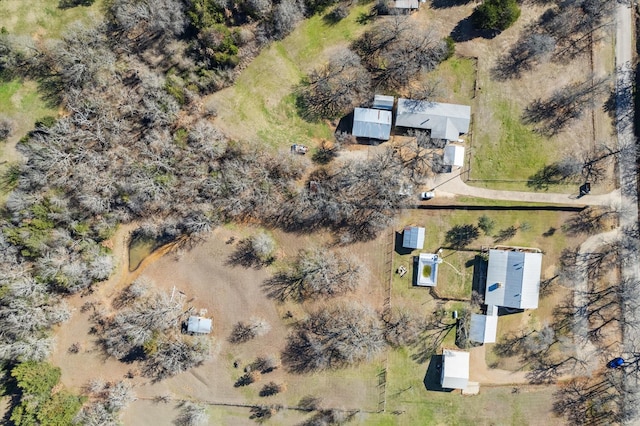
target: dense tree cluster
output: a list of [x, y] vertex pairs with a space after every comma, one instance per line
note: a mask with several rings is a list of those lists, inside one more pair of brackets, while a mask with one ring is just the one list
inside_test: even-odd
[[28, 361], [15, 366], [11, 371], [11, 375], [15, 380], [20, 393], [20, 403], [13, 407], [10, 417], [10, 421], [17, 426], [46, 425], [66, 425], [70, 424], [82, 406], [84, 399], [63, 389], [53, 389], [59, 387], [60, 369], [44, 362], [38, 362]]
[[312, 71], [303, 81], [300, 93], [300, 108], [308, 118], [334, 118], [347, 114], [356, 106], [365, 104], [370, 100], [373, 89], [382, 88], [397, 90], [406, 88], [420, 73], [433, 70], [438, 64], [453, 54], [452, 45], [429, 30], [415, 24], [405, 16], [395, 16], [386, 20], [380, 21], [353, 43], [351, 49], [345, 49], [336, 54], [324, 67]]
[[[209, 345], [207, 339], [179, 335], [181, 317], [183, 310], [183, 300], [179, 297], [169, 297], [166, 293], [144, 292], [135, 300], [125, 300], [125, 305], [114, 315], [97, 314], [98, 333], [101, 337], [101, 342], [107, 354], [126, 361], [142, 360], [144, 364], [143, 371], [145, 375], [160, 380], [187, 370], [202, 363], [209, 355]], [[126, 294], [130, 296], [138, 292], [127, 288]]]

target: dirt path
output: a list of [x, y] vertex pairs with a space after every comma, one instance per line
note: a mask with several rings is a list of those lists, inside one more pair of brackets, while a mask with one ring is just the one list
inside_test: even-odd
[[478, 382], [482, 385], [504, 385], [529, 384], [529, 380], [525, 371], [511, 371], [499, 369], [489, 368], [486, 362], [486, 345], [482, 345], [470, 349], [470, 365], [473, 366], [470, 370], [470, 381]]

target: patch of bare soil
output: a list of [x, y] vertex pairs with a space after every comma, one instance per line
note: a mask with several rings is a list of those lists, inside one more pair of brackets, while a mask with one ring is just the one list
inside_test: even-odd
[[[291, 374], [281, 367], [272, 372], [263, 374], [261, 379], [252, 385], [237, 387], [233, 385], [243, 373], [243, 369], [259, 356], [274, 355], [278, 357], [285, 346], [290, 326], [305, 316], [305, 310], [314, 309], [318, 303], [298, 305], [292, 303], [280, 304], [266, 297], [262, 284], [273, 271], [263, 268], [248, 268], [229, 264], [229, 258], [238, 241], [248, 233], [245, 227], [232, 229], [216, 229], [205, 242], [188, 251], [158, 251], [145, 260], [135, 272], [128, 273], [126, 251], [128, 236], [132, 229], [121, 229], [113, 240], [113, 249], [120, 266], [113, 277], [92, 294], [72, 296], [68, 301], [73, 313], [71, 319], [55, 331], [57, 345], [50, 361], [62, 368], [62, 384], [73, 389], [79, 389], [95, 377], [111, 382], [128, 377], [132, 381], [137, 398], [146, 399], [135, 403], [123, 414], [127, 424], [167, 424], [161, 420], [176, 415], [175, 402], [185, 399], [221, 404], [244, 405], [281, 404], [294, 407], [303, 396], [310, 394], [322, 398], [325, 407], [373, 410], [377, 408], [378, 394], [376, 373], [379, 361], [359, 367], [333, 372], [299, 375]], [[126, 364], [105, 356], [91, 330], [90, 316], [94, 305], [99, 309], [101, 304], [108, 306], [121, 290], [139, 276], [151, 279], [159, 290], [184, 294], [186, 301], [185, 308], [204, 309], [213, 320], [212, 358], [201, 366], [158, 383], [140, 375], [135, 364]], [[348, 299], [360, 303], [366, 303], [380, 310], [384, 299], [384, 291], [380, 281], [382, 260], [378, 252], [379, 240], [370, 243], [352, 245], [345, 252], [359, 260], [362, 268], [362, 286]], [[245, 343], [233, 344], [228, 341], [233, 327], [238, 321], [247, 321], [253, 317], [265, 319], [271, 327], [267, 334]], [[293, 257], [299, 250], [329, 239], [328, 235], [300, 236], [273, 231], [282, 256]], [[260, 397], [258, 393], [264, 384], [272, 381], [286, 384], [286, 391], [274, 396]], [[168, 405], [162, 404], [149, 412], [151, 402], [145, 401], [167, 394], [173, 399]], [[68, 350], [74, 343], [80, 347], [77, 354]], [[243, 408], [246, 417], [232, 424], [243, 424], [250, 412]], [[293, 423], [301, 421], [298, 415]]]

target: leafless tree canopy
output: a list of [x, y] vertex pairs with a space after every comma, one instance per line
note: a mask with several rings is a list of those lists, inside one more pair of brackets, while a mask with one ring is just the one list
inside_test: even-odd
[[324, 297], [331, 297], [352, 291], [357, 287], [359, 278], [359, 267], [356, 262], [348, 257], [326, 250], [316, 248], [301, 252], [291, 267], [278, 273], [264, 284], [269, 296], [281, 301], [292, 299], [296, 301], [302, 301], [308, 299]]
[[291, 371], [299, 373], [347, 366], [370, 359], [379, 353], [384, 345], [383, 331], [377, 316], [371, 308], [351, 305], [339, 305], [334, 307], [321, 309], [313, 313], [305, 320], [299, 323], [289, 337], [286, 348], [283, 353], [283, 362]]

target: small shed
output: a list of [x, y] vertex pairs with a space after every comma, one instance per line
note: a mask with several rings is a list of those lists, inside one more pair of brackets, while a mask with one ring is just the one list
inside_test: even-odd
[[355, 108], [354, 113], [354, 119], [352, 131], [353, 136], [380, 140], [387, 141], [390, 137], [392, 117], [392, 112], [388, 110], [384, 110], [365, 108]]
[[212, 319], [203, 317], [195, 316], [190, 316], [187, 323], [187, 332], [191, 333], [200, 334], [209, 334], [212, 329]]
[[487, 307], [487, 315], [475, 314], [475, 313], [471, 315], [470, 328], [470, 341], [478, 343], [495, 343], [497, 334], [498, 312], [498, 307], [491, 305]]
[[443, 162], [445, 165], [449, 165], [457, 167], [462, 167], [464, 164], [464, 156], [465, 150], [464, 146], [451, 144], [445, 145], [444, 152]]
[[374, 100], [373, 107], [374, 109], [387, 110], [391, 111], [393, 108], [395, 99], [394, 96], [382, 95], [375, 95]]
[[422, 249], [424, 245], [425, 233], [425, 228], [421, 227], [413, 226], [409, 226], [404, 228], [403, 235], [403, 248], [418, 249]]
[[464, 389], [467, 387], [469, 380], [469, 363], [470, 357], [468, 352], [456, 351], [445, 349], [443, 351], [443, 361], [441, 379], [441, 384], [443, 388], [450, 389]]
[[419, 7], [419, 1], [417, 0], [395, 0], [393, 4], [395, 9], [412, 10], [417, 10]]

